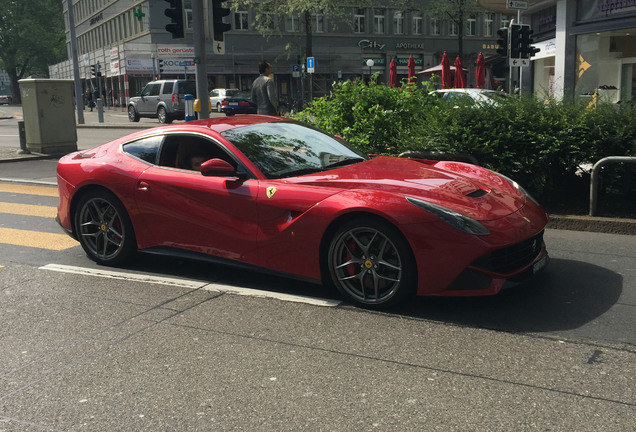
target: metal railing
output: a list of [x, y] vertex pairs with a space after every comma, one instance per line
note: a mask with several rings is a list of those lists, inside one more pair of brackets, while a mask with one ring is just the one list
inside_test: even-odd
[[598, 193], [598, 178], [602, 167], [610, 163], [628, 162], [636, 163], [636, 156], [610, 156], [600, 160], [593, 165], [591, 173], [590, 186], [590, 197], [589, 216], [595, 216], [596, 212]]

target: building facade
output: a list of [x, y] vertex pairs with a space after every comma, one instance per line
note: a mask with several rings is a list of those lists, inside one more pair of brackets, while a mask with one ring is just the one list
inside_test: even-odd
[[[273, 66], [281, 99], [292, 100], [325, 94], [333, 81], [378, 74], [380, 82], [388, 80], [390, 59], [397, 59], [399, 79], [406, 77], [408, 56], [414, 56], [417, 72], [439, 65], [443, 52], [450, 54], [451, 64], [458, 53], [458, 25], [452, 21], [441, 21], [414, 10], [399, 10], [386, 6], [367, 8], [349, 8], [338, 18], [317, 14], [312, 15], [312, 41], [315, 70], [313, 74], [303, 73], [306, 45], [304, 21], [301, 16], [266, 16], [271, 28], [268, 36], [263, 36], [255, 27], [257, 16], [255, 10], [235, 10], [225, 19], [232, 27], [225, 35], [225, 55], [214, 54], [212, 45], [210, 0], [204, 0], [204, 24], [206, 36], [206, 57], [209, 88], [224, 87], [248, 90], [257, 74], [257, 63], [266, 58]], [[461, 30], [463, 34], [462, 62], [467, 71], [468, 86], [475, 85], [474, 64], [480, 51], [486, 58], [490, 79], [487, 86], [508, 88], [508, 68], [505, 59], [496, 54], [497, 29], [508, 26], [511, 20], [532, 25], [536, 45], [540, 50], [527, 67], [512, 70], [512, 79], [520, 79], [523, 89], [542, 97], [559, 99], [565, 97], [588, 98], [596, 94], [614, 103], [634, 100], [636, 93], [636, 0], [532, 0], [506, 3], [502, 0], [478, 0], [486, 11], [465, 17]], [[108, 103], [124, 106], [128, 96], [135, 95], [149, 81], [159, 76], [170, 78], [195, 76], [191, 0], [184, 0], [185, 34], [184, 39], [173, 39], [165, 29], [170, 19], [163, 14], [169, 3], [163, 0], [73, 0], [79, 62], [79, 72], [86, 88], [94, 86], [98, 78], [92, 76], [92, 65], [100, 64], [102, 86]], [[73, 78], [71, 60], [49, 67], [52, 78]], [[67, 1], [63, 0], [69, 41]], [[508, 9], [512, 3], [526, 7], [522, 9]], [[371, 69], [365, 64], [368, 59], [374, 60]]]
[[[517, 12], [522, 23], [531, 25], [539, 52], [532, 59], [530, 66], [522, 68], [522, 81], [525, 88], [529, 88], [539, 97], [560, 99], [564, 97], [580, 99], [590, 99], [596, 97], [611, 103], [624, 103], [633, 101], [636, 97], [636, 0], [534, 0], [515, 2], [504, 2], [500, 0], [478, 0], [483, 7], [503, 13]], [[508, 9], [508, 3], [520, 4], [524, 8], [519, 10]]]
[[[312, 53], [315, 60], [315, 69], [312, 75], [303, 71], [306, 54], [306, 37], [304, 23], [300, 16], [270, 16], [271, 34], [264, 36], [255, 28], [256, 14], [254, 10], [234, 10], [225, 20], [233, 27], [225, 35], [225, 55], [214, 54], [211, 37], [211, 1], [204, 0], [204, 23], [206, 35], [206, 58], [209, 87], [250, 89], [252, 82], [258, 74], [257, 63], [264, 59], [272, 63], [281, 99], [290, 100], [326, 94], [334, 81], [377, 74], [381, 82], [388, 81], [390, 60], [396, 58], [398, 66], [398, 78], [406, 78], [408, 57], [413, 56], [419, 71], [438, 65], [444, 52], [450, 54], [452, 63], [458, 53], [458, 25], [451, 21], [441, 21], [412, 10], [404, 11], [385, 6], [374, 8], [347, 8], [344, 15], [336, 18], [318, 14], [312, 15]], [[173, 39], [165, 29], [170, 19], [163, 14], [169, 3], [162, 0], [73, 0], [73, 7], [80, 75], [86, 88], [96, 86], [97, 79], [101, 80], [107, 103], [125, 106], [126, 98], [138, 93], [147, 82], [158, 76], [168, 78], [195, 76], [191, 0], [184, 0], [185, 34], [184, 39]], [[463, 64], [467, 71], [468, 83], [474, 85], [474, 63], [480, 51], [486, 57], [494, 78], [505, 79], [505, 68], [496, 52], [496, 30], [509, 22], [512, 15], [508, 13], [485, 12], [465, 18], [463, 29]], [[73, 63], [69, 60], [50, 67], [50, 77], [73, 79]], [[67, 2], [63, 0], [70, 60], [70, 43]], [[92, 66], [99, 64], [102, 77], [92, 76]], [[367, 67], [367, 59], [373, 59], [374, 67]]]

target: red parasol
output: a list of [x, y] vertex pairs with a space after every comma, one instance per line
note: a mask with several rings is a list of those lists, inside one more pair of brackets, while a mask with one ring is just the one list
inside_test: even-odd
[[397, 64], [395, 60], [396, 59], [392, 59], [390, 63], [390, 65], [389, 86], [393, 88], [397, 85]]
[[454, 64], [455, 68], [455, 72], [454, 87], [457, 88], [465, 88], [466, 86], [466, 82], [463, 71], [462, 63], [460, 58], [459, 55], [456, 59]]
[[476, 64], [476, 87], [479, 89], [483, 88], [485, 83], [485, 61], [484, 57], [482, 53], [479, 53]]
[[414, 57], [411, 55], [409, 58], [407, 66], [408, 66], [408, 81], [411, 82], [411, 80], [415, 75], [415, 64]]
[[444, 51], [442, 58], [441, 64], [442, 68], [442, 72], [441, 76], [442, 82], [442, 88], [444, 89], [451, 88], [451, 81], [450, 62], [447, 54]]

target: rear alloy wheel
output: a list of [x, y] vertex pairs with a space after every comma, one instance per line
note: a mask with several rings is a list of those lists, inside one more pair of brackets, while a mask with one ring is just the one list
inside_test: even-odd
[[132, 225], [125, 209], [116, 196], [107, 191], [100, 190], [88, 193], [80, 199], [75, 216], [75, 229], [81, 245], [88, 257], [100, 264], [107, 265], [117, 265], [131, 258], [136, 250], [136, 241]]
[[372, 218], [363, 218], [346, 223], [335, 233], [328, 251], [327, 264], [331, 281], [340, 292], [354, 302], [365, 307], [382, 308], [396, 304], [414, 292], [415, 265], [409, 245], [399, 231], [389, 223]]
[[222, 107], [220, 103], [217, 103], [216, 106], [217, 112], [221, 113], [222, 111]]
[[168, 124], [172, 122], [165, 108], [163, 107], [159, 107], [157, 114], [159, 122], [163, 124]]
[[128, 109], [128, 117], [131, 122], [139, 122], [140, 117], [139, 116], [139, 115], [135, 109], [134, 106], [129, 106]]

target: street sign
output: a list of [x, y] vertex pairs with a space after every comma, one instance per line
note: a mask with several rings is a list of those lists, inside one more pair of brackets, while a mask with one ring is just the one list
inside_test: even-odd
[[310, 73], [314, 73], [315, 69], [315, 58], [313, 57], [307, 57], [307, 72]]
[[220, 41], [214, 40], [212, 41], [213, 45], [213, 49], [215, 54], [219, 54], [221, 55], [225, 54], [225, 41]]
[[530, 59], [512, 58], [510, 60], [510, 66], [513, 67], [522, 67], [529, 66], [530, 64]]
[[292, 66], [292, 77], [296, 78], [300, 77], [300, 65], [296, 64], [295, 64], [293, 65]]
[[522, 10], [527, 10], [528, 8], [528, 1], [512, 0], [506, 0], [506, 5], [507, 9]]

